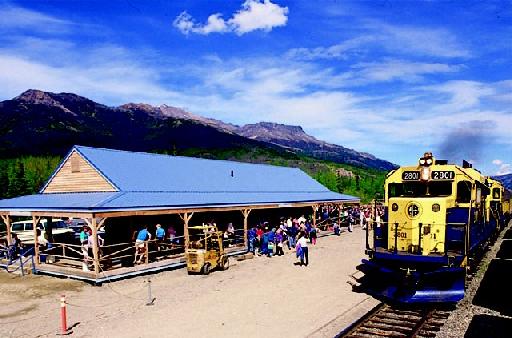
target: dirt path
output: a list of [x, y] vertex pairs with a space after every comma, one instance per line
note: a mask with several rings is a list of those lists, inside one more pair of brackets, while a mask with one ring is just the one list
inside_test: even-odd
[[59, 326], [59, 306], [58, 299], [61, 293], [65, 293], [68, 300], [68, 325], [74, 325], [72, 337], [154, 337], [158, 336], [179, 337], [280, 337], [334, 336], [341, 327], [327, 325], [340, 315], [368, 299], [366, 295], [353, 293], [346, 281], [364, 254], [364, 231], [357, 229], [352, 233], [344, 232], [340, 237], [330, 236], [319, 239], [318, 244], [310, 249], [311, 264], [307, 267], [294, 266], [295, 256], [292, 252], [281, 257], [260, 257], [240, 262], [232, 260], [230, 269], [223, 272], [213, 272], [208, 276], [188, 276], [185, 269], [161, 273], [151, 276], [153, 295], [156, 299], [153, 306], [147, 306], [147, 276], [94, 287], [83, 283], [46, 277], [14, 278], [0, 273], [2, 300], [0, 314], [0, 337], [17, 337], [54, 336]]

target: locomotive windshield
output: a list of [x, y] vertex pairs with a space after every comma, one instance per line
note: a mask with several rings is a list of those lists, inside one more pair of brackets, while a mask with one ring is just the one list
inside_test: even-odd
[[448, 196], [452, 194], [452, 182], [436, 182], [432, 181], [428, 183], [416, 182], [392, 183], [388, 184], [388, 194], [390, 198], [395, 197], [433, 197]]

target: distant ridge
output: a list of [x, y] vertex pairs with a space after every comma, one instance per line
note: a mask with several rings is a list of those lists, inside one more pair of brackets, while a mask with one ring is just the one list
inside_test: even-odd
[[54, 93], [31, 89], [10, 100], [0, 102], [0, 156], [5, 157], [16, 155], [63, 154], [74, 144], [139, 151], [160, 151], [169, 152], [191, 148], [217, 149], [240, 148], [266, 148], [275, 151], [308, 156], [318, 159], [382, 170], [391, 170], [397, 166], [367, 153], [357, 151], [319, 140], [305, 133], [302, 127], [266, 122], [239, 126], [193, 114], [182, 109], [166, 105], [154, 106], [143, 103], [129, 103], [116, 107], [109, 107], [72, 93]]
[[501, 182], [507, 189], [512, 190], [512, 173], [510, 174], [494, 176], [493, 178]]

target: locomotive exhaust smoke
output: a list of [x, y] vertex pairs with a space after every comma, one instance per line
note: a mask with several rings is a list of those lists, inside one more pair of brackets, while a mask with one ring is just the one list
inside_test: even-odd
[[471, 121], [451, 131], [439, 146], [437, 153], [439, 158], [443, 159], [447, 159], [450, 163], [459, 164], [464, 160], [475, 162], [480, 160], [485, 147], [485, 136], [491, 134], [494, 127], [494, 121], [482, 120], [474, 120], [476, 121]]

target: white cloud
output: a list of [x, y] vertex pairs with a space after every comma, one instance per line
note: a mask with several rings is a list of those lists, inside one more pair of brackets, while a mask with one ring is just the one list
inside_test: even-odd
[[377, 23], [368, 25], [380, 33], [379, 39], [384, 47], [390, 51], [399, 51], [400, 53], [442, 57], [450, 58], [457, 57], [467, 57], [471, 56], [470, 52], [457, 40], [456, 36], [446, 29], [434, 28], [425, 28], [413, 26], [399, 26], [380, 23]]
[[233, 14], [232, 19], [224, 20], [221, 13], [216, 13], [209, 16], [206, 24], [199, 24], [195, 22], [192, 16], [185, 11], [178, 15], [173, 22], [173, 26], [184, 34], [194, 33], [198, 34], [207, 35], [211, 33], [218, 33], [233, 32], [240, 35], [257, 30], [262, 30], [268, 32], [274, 28], [286, 25], [288, 18], [288, 8], [277, 5], [268, 0], [247, 0], [242, 5], [240, 10]]
[[492, 163], [498, 167], [495, 174], [498, 175], [506, 175], [512, 173], [512, 165], [508, 163], [505, 163], [501, 160], [493, 160]]
[[365, 45], [376, 41], [376, 38], [372, 36], [362, 36], [344, 41], [344, 42], [327, 47], [305, 48], [294, 48], [289, 50], [286, 54], [288, 58], [300, 60], [306, 60], [308, 61], [318, 59], [347, 59], [353, 51], [363, 47]]
[[264, 0], [261, 2], [258, 0], [248, 0], [242, 5], [242, 9], [233, 15], [233, 18], [229, 20], [229, 24], [233, 27], [235, 32], [240, 35], [246, 33], [256, 30], [261, 29], [268, 32], [272, 30], [275, 27], [285, 26], [287, 22], [288, 8], [274, 4], [268, 0]]
[[383, 48], [388, 54], [395, 55], [407, 55], [430, 56], [446, 58], [450, 58], [461, 57], [466, 58], [471, 56], [470, 52], [457, 40], [456, 36], [447, 30], [410, 26], [399, 26], [386, 24], [379, 22], [368, 22], [361, 25], [364, 33], [358, 36], [330, 46], [323, 46], [312, 48], [294, 48], [287, 52], [287, 57], [300, 60], [331, 59], [346, 59], [353, 55], [357, 55], [371, 49], [378, 49], [381, 54]]
[[437, 109], [444, 111], [459, 111], [479, 106], [482, 98], [492, 98], [496, 93], [495, 84], [491, 85], [475, 81], [459, 80], [453, 80], [441, 84], [425, 87], [425, 89], [435, 92], [448, 95], [449, 97], [449, 101], [438, 106]]
[[512, 172], [512, 168], [510, 164], [505, 164], [501, 165], [499, 170], [496, 173], [496, 175], [504, 175], [511, 174]]
[[219, 13], [210, 15], [207, 20], [207, 22], [205, 25], [201, 25], [195, 24], [192, 17], [185, 11], [184, 11], [174, 20], [173, 25], [183, 33], [185, 34], [194, 33], [206, 35], [210, 34], [215, 32], [220, 33], [228, 31], [228, 27], [227, 24]]
[[6, 6], [8, 7], [0, 8], [0, 16], [3, 20], [0, 20], [0, 28], [5, 29], [32, 29], [39, 32], [54, 33], [64, 32], [68, 30], [72, 24], [70, 21], [61, 19], [38, 12], [22, 8], [23, 7]]
[[358, 70], [354, 77], [358, 81], [362, 80], [372, 82], [384, 82], [396, 80], [401, 80], [409, 82], [416, 82], [423, 79], [423, 75], [430, 74], [445, 73], [456, 72], [460, 70], [460, 66], [437, 63], [430, 63], [412, 62], [401, 60], [389, 60], [383, 62], [361, 63], [352, 66], [352, 68]]

